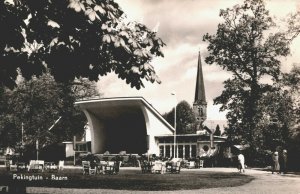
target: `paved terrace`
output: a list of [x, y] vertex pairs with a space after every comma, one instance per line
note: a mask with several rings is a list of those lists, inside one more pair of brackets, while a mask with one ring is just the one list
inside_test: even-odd
[[[42, 193], [65, 194], [80, 194], [94, 194], [98, 193], [111, 194], [119, 194], [140, 193], [144, 194], [149, 193], [165, 193], [169, 194], [178, 193], [185, 193], [190, 194], [194, 193], [201, 194], [244, 194], [248, 193], [253, 194], [300, 194], [300, 175], [288, 174], [284, 175], [272, 174], [269, 172], [259, 170], [251, 169], [247, 169], [245, 173], [255, 177], [255, 180], [247, 184], [241, 186], [235, 187], [227, 187], [206, 189], [194, 190], [168, 191], [157, 191], [153, 192], [145, 191], [133, 191], [121, 190], [99, 189], [77, 189], [43, 188], [27, 188], [27, 193]], [[235, 172], [238, 170], [235, 168], [204, 168], [196, 169], [200, 171], [231, 172]], [[182, 170], [187, 170], [186, 168]]]

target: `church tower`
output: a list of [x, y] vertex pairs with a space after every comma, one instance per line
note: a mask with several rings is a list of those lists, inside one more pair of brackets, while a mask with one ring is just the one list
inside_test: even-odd
[[195, 97], [193, 105], [193, 111], [195, 115], [197, 122], [197, 129], [195, 130], [199, 130], [201, 128], [202, 124], [207, 118], [207, 104], [205, 95], [205, 91], [202, 67], [200, 51], [199, 52], [198, 58], [197, 77], [196, 82]]

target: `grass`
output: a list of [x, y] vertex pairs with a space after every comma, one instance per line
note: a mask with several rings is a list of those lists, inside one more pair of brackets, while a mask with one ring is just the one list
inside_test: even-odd
[[[30, 181], [22, 181], [12, 180], [13, 174], [1, 169], [0, 172], [0, 183], [9, 184], [25, 184], [26, 186], [43, 187], [75, 188], [94, 188], [109, 189], [132, 190], [154, 191], [175, 190], [189, 190], [206, 188], [225, 187], [233, 187], [245, 184], [254, 179], [254, 178], [248, 175], [237, 173], [231, 173], [213, 172], [205, 171], [205, 169], [194, 171], [193, 170], [183, 171], [179, 174], [142, 174], [139, 169], [131, 169], [129, 170], [121, 169], [119, 174], [115, 175], [98, 175], [94, 176], [90, 175], [82, 175], [80, 169], [67, 169], [62, 172], [56, 173], [50, 173], [46, 172], [42, 173], [18, 173], [16, 174], [31, 175], [39, 175], [44, 177], [44, 180]], [[67, 177], [68, 180], [55, 181], [53, 180], [45, 180], [45, 177], [51, 177], [52, 174], [63, 177]]]

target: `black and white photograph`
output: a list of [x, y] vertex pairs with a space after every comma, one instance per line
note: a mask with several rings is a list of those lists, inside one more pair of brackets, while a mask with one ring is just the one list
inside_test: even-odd
[[262, 194], [300, 194], [300, 1], [296, 0], [82, 0], [0, 0], [0, 194], [94, 194], [98, 193], [113, 194], [145, 193]]

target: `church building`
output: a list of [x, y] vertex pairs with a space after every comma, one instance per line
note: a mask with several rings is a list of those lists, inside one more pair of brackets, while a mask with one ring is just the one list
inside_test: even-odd
[[171, 126], [161, 115], [155, 108], [142, 97], [126, 97], [106, 98], [91, 100], [79, 101], [75, 103], [85, 114], [87, 118], [91, 136], [91, 152], [95, 154], [102, 154], [106, 152], [113, 154], [117, 154], [124, 151], [129, 154], [155, 154], [165, 157], [190, 158], [200, 156], [212, 148], [216, 150], [218, 144], [225, 141], [226, 137], [214, 136], [210, 130], [204, 129], [203, 124], [207, 118], [207, 106], [201, 60], [201, 56], [199, 51], [198, 61], [195, 95], [193, 106], [193, 111], [197, 120], [197, 133], [193, 134], [176, 134], [176, 129]]
[[217, 151], [219, 143], [224, 142], [226, 138], [218, 136], [214, 136], [213, 133], [214, 130], [204, 126], [207, 118], [207, 103], [206, 101], [205, 90], [202, 66], [200, 50], [198, 56], [197, 73], [196, 81], [195, 96], [193, 106], [193, 111], [196, 118], [196, 128], [197, 132], [194, 134], [188, 134], [176, 135], [175, 150], [174, 154], [174, 140], [171, 135], [161, 136], [157, 137], [159, 143], [160, 153], [161, 156], [169, 157], [184, 158], [191, 158], [205, 155], [209, 153]]

